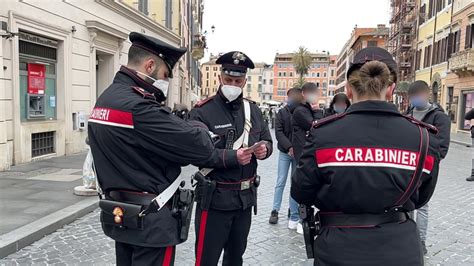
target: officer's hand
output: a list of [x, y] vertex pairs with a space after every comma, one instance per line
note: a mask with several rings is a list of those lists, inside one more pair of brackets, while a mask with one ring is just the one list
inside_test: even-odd
[[256, 158], [261, 160], [266, 158], [267, 152], [267, 148], [265, 144], [262, 144], [255, 148], [254, 153], [256, 157]]
[[288, 151], [288, 155], [293, 158], [294, 158], [294, 152], [293, 147], [290, 147]]
[[319, 106], [319, 104], [311, 104], [311, 106], [312, 110], [316, 110], [320, 109]]
[[250, 163], [252, 156], [252, 150], [247, 148], [241, 148], [237, 150], [237, 157], [239, 164], [244, 165]]

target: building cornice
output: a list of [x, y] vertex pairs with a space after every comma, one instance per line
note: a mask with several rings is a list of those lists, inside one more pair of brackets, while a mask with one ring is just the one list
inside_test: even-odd
[[121, 31], [115, 28], [109, 26], [98, 21], [92, 20], [86, 20], [85, 22], [86, 26], [89, 30], [90, 31], [95, 31], [102, 32], [117, 38], [118, 39], [122, 40], [126, 40], [128, 37], [128, 33], [126, 32]]
[[110, 9], [111, 10], [136, 23], [147, 30], [160, 36], [164, 38], [163, 41], [167, 42], [172, 45], [180, 46], [181, 42], [181, 38], [170, 30], [161, 25], [157, 23], [153, 20], [142, 14], [138, 11], [130, 7], [118, 0], [95, 0], [95, 2]]

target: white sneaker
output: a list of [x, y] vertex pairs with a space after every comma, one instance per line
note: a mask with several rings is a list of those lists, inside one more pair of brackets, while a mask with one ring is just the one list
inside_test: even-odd
[[303, 230], [302, 224], [298, 222], [296, 230], [298, 234], [303, 234], [304, 233]]
[[299, 221], [295, 221], [289, 220], [288, 225], [288, 229], [292, 230], [296, 230], [299, 223]]

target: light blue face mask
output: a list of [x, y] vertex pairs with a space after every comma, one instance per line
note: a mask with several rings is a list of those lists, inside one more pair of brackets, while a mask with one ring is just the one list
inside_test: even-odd
[[410, 104], [415, 107], [417, 108], [421, 108], [426, 107], [428, 103], [424, 98], [425, 97], [419, 96], [412, 96], [410, 99]]
[[341, 113], [345, 112], [346, 108], [347, 107], [342, 107], [334, 106], [334, 111], [337, 113]]

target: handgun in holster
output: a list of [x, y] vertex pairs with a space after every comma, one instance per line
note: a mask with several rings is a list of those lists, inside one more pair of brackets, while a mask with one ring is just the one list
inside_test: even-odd
[[180, 240], [183, 242], [187, 240], [190, 227], [192, 212], [194, 204], [194, 200], [195, 194], [193, 190], [189, 189], [184, 189], [180, 187], [176, 192], [172, 200], [171, 213], [176, 219], [177, 217]]
[[195, 173], [193, 177], [197, 182], [196, 192], [197, 196], [196, 198], [201, 209], [204, 210], [209, 210], [211, 203], [213, 194], [216, 188], [216, 181], [211, 181], [208, 177], [203, 175], [203, 174], [199, 171]]
[[319, 233], [319, 220], [315, 214], [315, 210], [312, 206], [308, 206], [301, 204], [299, 207], [299, 214], [302, 221], [304, 239], [305, 243], [307, 258], [314, 258], [314, 242], [316, 237]]

